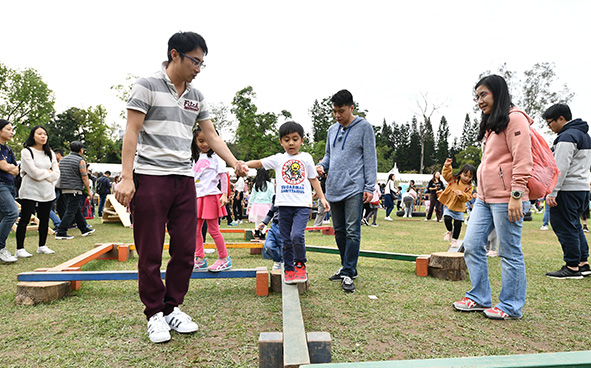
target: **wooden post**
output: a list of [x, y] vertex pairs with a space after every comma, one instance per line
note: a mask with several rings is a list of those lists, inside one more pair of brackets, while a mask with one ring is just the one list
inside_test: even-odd
[[280, 332], [264, 332], [260, 333], [258, 345], [259, 351], [259, 368], [283, 368], [283, 334]]
[[429, 275], [438, 278], [455, 281], [460, 280], [465, 280], [467, 269], [464, 259], [464, 254], [455, 252], [440, 252], [431, 254], [428, 265], [428, 269]]
[[426, 255], [421, 256], [417, 257], [416, 262], [416, 275], [418, 276], [425, 277], [429, 275], [429, 267], [428, 265], [430, 256]]
[[268, 296], [269, 292], [269, 275], [268, 271], [266, 267], [259, 267], [258, 269], [257, 267], [256, 278], [256, 294], [259, 296]]

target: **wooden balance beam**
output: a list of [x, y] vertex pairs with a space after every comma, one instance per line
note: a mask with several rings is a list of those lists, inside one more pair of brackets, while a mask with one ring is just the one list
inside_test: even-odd
[[282, 274], [282, 301], [283, 323], [283, 333], [273, 332], [265, 332], [260, 334], [259, 341], [259, 368], [294, 367], [312, 363], [327, 363], [331, 361], [331, 354], [332, 342], [329, 332], [314, 332], [306, 333], [300, 301], [298, 284], [285, 284]]
[[[132, 280], [138, 280], [138, 271], [81, 271], [63, 272], [49, 271], [47, 272], [28, 272], [20, 273], [17, 277], [18, 281], [29, 282], [87, 281], [109, 281]], [[256, 278], [256, 291], [258, 296], [267, 296], [269, 291], [269, 275], [266, 267], [262, 267], [254, 269], [233, 269], [220, 272], [210, 272], [206, 270], [202, 270], [192, 271], [191, 279], [210, 279], [233, 278]], [[166, 275], [166, 271], [162, 270], [161, 275], [163, 280]]]
[[317, 227], [306, 227], [305, 231], [322, 231], [322, 234], [325, 235], [335, 235], [334, 228], [331, 226], [319, 226]]
[[[586, 351], [568, 352], [527, 354], [496, 356], [488, 356], [456, 358], [426, 359], [371, 362], [341, 363], [336, 363], [324, 364], [317, 368], [343, 368], [348, 367], [371, 368], [408, 368], [431, 367], [445, 368], [450, 367], [497, 367], [514, 368], [521, 367], [554, 368], [559, 367], [563, 368], [586, 367], [591, 366], [591, 350]], [[315, 364], [304, 366], [313, 368], [317, 366]]]
[[[378, 251], [370, 251], [360, 250], [359, 255], [361, 257], [388, 259], [407, 261], [415, 262], [419, 255], [408, 254], [398, 253], [382, 252]], [[310, 245], [306, 245], [306, 251], [312, 252], [316, 252], [334, 254], [340, 254], [338, 248], [326, 247], [314, 246]]]

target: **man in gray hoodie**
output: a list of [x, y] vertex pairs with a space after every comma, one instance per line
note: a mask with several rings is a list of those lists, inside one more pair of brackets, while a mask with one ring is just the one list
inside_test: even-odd
[[337, 122], [329, 128], [327, 136], [325, 156], [316, 168], [319, 175], [326, 173], [326, 197], [330, 204], [336, 242], [340, 252], [341, 262], [342, 267], [329, 279], [333, 281], [340, 281], [344, 292], [355, 292], [355, 287], [353, 281], [357, 276], [357, 264], [360, 247], [360, 234], [363, 203], [371, 200], [375, 187], [377, 175], [377, 160], [374, 130], [371, 124], [364, 119], [353, 114], [355, 108], [352, 94], [346, 90], [341, 90], [332, 97], [333, 113]]

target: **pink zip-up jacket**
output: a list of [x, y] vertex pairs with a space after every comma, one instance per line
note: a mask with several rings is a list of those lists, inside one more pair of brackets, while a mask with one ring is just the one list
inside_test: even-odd
[[530, 126], [534, 122], [526, 113], [515, 107], [510, 110], [508, 127], [498, 135], [492, 131], [487, 131], [482, 143], [482, 159], [477, 171], [478, 189], [478, 198], [487, 203], [508, 203], [511, 197], [511, 190], [524, 191], [522, 201], [528, 200], [528, 194], [527, 183], [531, 175], [533, 163], [531, 148]]

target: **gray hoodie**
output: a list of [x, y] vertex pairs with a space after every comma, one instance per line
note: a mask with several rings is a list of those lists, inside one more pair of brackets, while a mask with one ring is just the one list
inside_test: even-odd
[[333, 124], [328, 130], [325, 155], [320, 164], [327, 174], [326, 189], [326, 197], [328, 201], [333, 202], [341, 201], [361, 192], [374, 193], [377, 176], [377, 160], [374, 129], [371, 124], [364, 119], [356, 116], [354, 120], [345, 129], [338, 123]]

